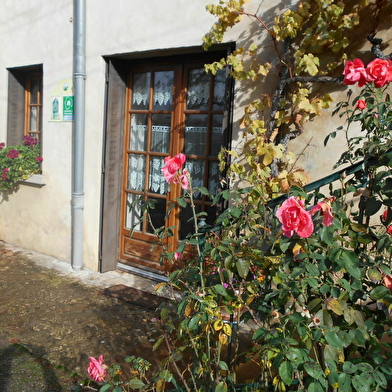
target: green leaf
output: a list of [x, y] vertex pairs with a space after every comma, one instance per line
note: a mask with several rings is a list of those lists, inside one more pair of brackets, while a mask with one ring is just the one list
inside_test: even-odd
[[356, 373], [357, 369], [355, 365], [351, 362], [349, 361], [345, 361], [342, 368], [343, 368], [343, 371], [348, 374], [352, 374]]
[[189, 330], [191, 331], [195, 330], [199, 327], [200, 317], [201, 316], [193, 316], [188, 325]]
[[227, 291], [224, 286], [220, 285], [222, 284], [218, 284], [213, 287], [213, 288], [216, 293], [222, 295], [222, 296], [226, 296], [228, 295]]
[[337, 348], [327, 344], [324, 349], [324, 358], [327, 362], [327, 360], [331, 360], [337, 363], [339, 362], [343, 355], [341, 351], [337, 349]]
[[134, 389], [140, 389], [144, 387], [145, 385], [141, 380], [134, 378], [136, 379], [131, 379], [128, 383], [131, 388]]
[[248, 275], [250, 268], [250, 263], [248, 260], [244, 259], [238, 259], [236, 263], [237, 270], [240, 277], [244, 278]]
[[370, 297], [375, 300], [378, 300], [383, 298], [388, 294], [390, 293], [390, 290], [384, 286], [376, 286], [370, 293]]
[[179, 205], [184, 208], [186, 208], [187, 207], [187, 203], [185, 199], [182, 197], [178, 197], [176, 200]]
[[346, 252], [342, 252], [341, 256], [344, 261], [344, 266], [347, 270], [349, 274], [351, 274], [354, 278], [359, 279], [361, 278], [361, 272], [359, 268], [358, 267], [359, 259], [355, 252], [348, 250], [344, 251]]
[[304, 364], [304, 368], [307, 373], [312, 377], [316, 379], [318, 379], [322, 377], [324, 373], [323, 370], [319, 364], [315, 362], [308, 362]]
[[352, 379], [352, 384], [356, 391], [359, 392], [374, 392], [372, 388], [371, 387], [371, 381], [370, 379], [370, 383], [368, 379], [367, 379], [362, 375], [355, 375]]
[[292, 375], [293, 371], [293, 367], [290, 361], [283, 361], [279, 367], [279, 374], [282, 380], [285, 384], [289, 386], [292, 383], [293, 379]]
[[351, 384], [351, 378], [348, 374], [342, 373], [338, 375], [338, 379], [339, 389], [341, 391], [347, 392], [351, 392], [352, 391]]
[[222, 381], [218, 383], [215, 389], [215, 392], [227, 392], [228, 388], [226, 383]]
[[340, 339], [338, 335], [334, 332], [327, 331], [325, 334], [325, 338], [328, 344], [341, 350], [343, 349], [343, 343]]
[[376, 382], [380, 387], [385, 388], [387, 387], [387, 380], [383, 373], [380, 372], [380, 371], [376, 371], [373, 373], [373, 377]]
[[205, 187], [200, 187], [198, 188], [197, 188], [203, 195], [210, 196], [210, 194], [209, 190]]
[[307, 392], [325, 392], [325, 388], [321, 385], [319, 381], [315, 381], [311, 383], [310, 383], [308, 387]]
[[301, 350], [297, 348], [291, 347], [289, 347], [288, 352], [287, 350], [286, 355], [287, 359], [294, 363], [297, 363], [303, 360]]
[[99, 392], [104, 392], [108, 391], [111, 387], [111, 386], [110, 384], [106, 384], [102, 386], [99, 390]]
[[372, 198], [367, 199], [365, 207], [365, 213], [367, 216], [371, 216], [375, 214], [379, 211], [382, 206], [382, 202], [374, 197], [370, 197]]
[[223, 361], [219, 361], [219, 367], [220, 369], [225, 371], [229, 371], [229, 369], [227, 363]]

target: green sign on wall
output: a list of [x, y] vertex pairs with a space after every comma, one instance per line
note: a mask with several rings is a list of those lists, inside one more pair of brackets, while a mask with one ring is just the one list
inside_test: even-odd
[[64, 96], [63, 99], [63, 120], [66, 121], [72, 121], [74, 118], [74, 97], [73, 95], [71, 96]]

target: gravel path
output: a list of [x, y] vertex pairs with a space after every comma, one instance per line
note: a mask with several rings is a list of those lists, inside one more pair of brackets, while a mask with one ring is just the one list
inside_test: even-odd
[[[121, 362], [126, 355], [135, 355], [142, 356], [156, 364], [159, 360], [150, 349], [159, 335], [159, 326], [154, 320], [156, 312], [130, 304], [119, 299], [103, 296], [101, 288], [87, 286], [74, 279], [62, 275], [52, 270], [40, 267], [22, 254], [0, 247], [0, 384], [2, 392], [62, 391], [56, 387], [47, 387], [51, 375], [49, 371], [45, 371], [46, 361], [66, 368], [85, 377], [89, 356], [97, 357], [103, 353], [106, 363]], [[33, 356], [43, 379], [43, 387], [32, 388], [33, 379], [29, 372], [38, 370], [20, 369], [23, 356]], [[20, 385], [17, 389], [12, 389], [11, 378], [23, 380], [30, 380], [27, 389]], [[56, 384], [55, 377], [52, 383]]]

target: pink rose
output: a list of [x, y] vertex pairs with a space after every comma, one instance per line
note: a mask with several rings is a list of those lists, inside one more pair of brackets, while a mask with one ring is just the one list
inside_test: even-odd
[[107, 366], [103, 363], [104, 359], [103, 355], [100, 355], [98, 360], [93, 357], [90, 357], [90, 362], [88, 366], [88, 373], [91, 378], [97, 382], [103, 382], [107, 374]]
[[38, 163], [39, 163], [43, 161], [43, 158], [41, 157], [36, 157], [35, 159], [37, 164]]
[[189, 178], [190, 172], [185, 169], [184, 169], [181, 175], [177, 178], [176, 177], [173, 179], [173, 183], [179, 183], [180, 181], [182, 189], [187, 190], [189, 190]]
[[365, 101], [361, 99], [360, 98], [357, 102], [356, 108], [359, 108], [357, 109], [364, 110], [362, 109], [366, 108], [367, 105]]
[[347, 85], [351, 85], [358, 82], [359, 87], [364, 86], [368, 81], [367, 75], [364, 63], [359, 59], [357, 58], [352, 61], [346, 61], [344, 68], [343, 75], [344, 75], [344, 79], [343, 83]]
[[392, 277], [387, 275], [383, 278], [383, 282], [385, 286], [386, 287], [391, 290], [392, 290]]
[[295, 231], [301, 238], [306, 238], [310, 236], [313, 232], [314, 228], [313, 222], [311, 216], [309, 212], [305, 210], [304, 205], [304, 201], [292, 196], [284, 202], [277, 212], [277, 216], [279, 220], [282, 224], [283, 234], [288, 237], [291, 238]]
[[0, 150], [1, 150], [5, 147], [5, 143], [3, 142], [4, 143], [0, 143]]
[[323, 219], [322, 223], [324, 226], [328, 226], [332, 225], [333, 221], [333, 216], [331, 212], [331, 206], [327, 201], [318, 202], [318, 203], [310, 209], [310, 214], [313, 215], [320, 210], [322, 215], [323, 215]]
[[174, 157], [166, 157], [164, 160], [165, 165], [164, 166], [161, 170], [163, 173], [166, 181], [170, 184], [173, 179], [175, 179], [175, 177], [180, 175], [179, 172], [182, 166], [185, 162], [186, 161], [186, 157], [184, 154], [180, 153]]
[[388, 83], [392, 81], [392, 60], [384, 60], [376, 58], [367, 65], [366, 72], [368, 81], [373, 81], [376, 88], [377, 87], [381, 87]]

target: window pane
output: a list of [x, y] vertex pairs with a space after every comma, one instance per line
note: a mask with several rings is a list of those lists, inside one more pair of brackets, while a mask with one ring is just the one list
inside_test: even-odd
[[[204, 161], [200, 160], [194, 160], [191, 159], [187, 160], [185, 165], [190, 174], [193, 188], [198, 188], [204, 186]], [[201, 198], [202, 194], [199, 192], [195, 192], [194, 196], [196, 197], [194, 198]]]
[[213, 106], [213, 110], [223, 110], [224, 108], [225, 90], [226, 82], [226, 78], [225, 71], [223, 70], [219, 70], [215, 76], [214, 81], [214, 87]]
[[[183, 208], [181, 208], [180, 217], [180, 240], [185, 239], [187, 235], [196, 233], [195, 232], [192, 208], [188, 202], [187, 207]], [[200, 205], [196, 205], [195, 207], [196, 213], [198, 213], [202, 210]]]
[[217, 157], [219, 153], [221, 148], [222, 136], [222, 129], [223, 115], [217, 114], [212, 116], [212, 127], [211, 131], [210, 148], [210, 156]]
[[166, 205], [166, 199], [157, 198], [152, 200], [154, 202], [154, 208], [149, 211], [151, 220], [153, 222], [149, 222], [148, 227], [148, 232], [153, 234], [155, 230], [165, 225]]
[[208, 109], [208, 105], [210, 92], [210, 76], [204, 71], [204, 67], [200, 69], [196, 69], [190, 70], [188, 76], [187, 99], [187, 109], [194, 110], [204, 110]]
[[170, 145], [171, 114], [154, 114], [153, 117], [152, 133], [151, 144], [151, 149], [149, 150], [156, 152], [169, 153]]
[[37, 132], [37, 118], [38, 108], [36, 107], [30, 107], [30, 127], [29, 132]]
[[133, 114], [131, 117], [130, 141], [129, 149], [136, 151], [146, 151], [147, 129], [148, 125], [147, 124], [147, 115], [141, 114]]
[[189, 155], [193, 155], [204, 156], [207, 154], [206, 147], [207, 125], [208, 118], [207, 115], [188, 115], [186, 119], [185, 134], [185, 154]]
[[211, 194], [214, 195], [218, 193], [219, 191], [219, 165], [218, 161], [210, 161], [209, 168], [208, 188]]
[[129, 194], [128, 193], [126, 203], [126, 229], [133, 229], [138, 231], [142, 231], [142, 223], [141, 202], [141, 198], [139, 195]]
[[171, 110], [173, 98], [172, 100], [174, 77], [174, 71], [161, 71], [154, 73], [154, 110]]
[[144, 73], [136, 73], [133, 75], [132, 94], [132, 109], [137, 110], [148, 110], [149, 100], [150, 84], [151, 74], [148, 72]]
[[128, 189], [132, 190], [145, 191], [145, 167], [146, 163], [145, 156], [141, 155], [131, 154], [128, 159]]
[[40, 84], [40, 80], [38, 79], [30, 79], [30, 104], [37, 104], [39, 103], [38, 96]]
[[163, 157], [151, 157], [150, 160], [149, 186], [148, 189], [152, 192], [161, 194], [165, 194], [167, 190], [167, 183], [165, 179], [161, 170], [164, 166]]

